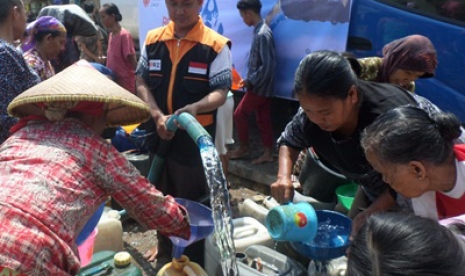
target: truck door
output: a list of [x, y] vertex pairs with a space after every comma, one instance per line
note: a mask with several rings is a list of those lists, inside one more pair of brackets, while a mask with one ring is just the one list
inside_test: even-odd
[[428, 37], [436, 47], [438, 58], [438, 67], [434, 78], [416, 81], [416, 92], [420, 95], [425, 96], [445, 111], [450, 111], [458, 116], [465, 123], [465, 90], [463, 82], [463, 73], [465, 69], [465, 2], [453, 0], [355, 0], [352, 9], [352, 15], [350, 23], [347, 50], [359, 57], [382, 56], [381, 50], [384, 45], [398, 38], [413, 34], [418, 34]]

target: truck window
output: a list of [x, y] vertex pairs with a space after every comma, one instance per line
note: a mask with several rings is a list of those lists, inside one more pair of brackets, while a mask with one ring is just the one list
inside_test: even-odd
[[438, 20], [460, 25], [465, 25], [465, 0], [378, 0], [380, 2], [406, 10], [410, 12], [434, 18]]

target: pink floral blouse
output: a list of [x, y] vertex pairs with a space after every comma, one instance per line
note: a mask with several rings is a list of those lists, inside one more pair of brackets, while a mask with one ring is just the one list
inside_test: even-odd
[[43, 81], [55, 75], [55, 71], [50, 61], [45, 61], [41, 58], [39, 53], [35, 47], [29, 50], [23, 54], [23, 56], [29, 66], [34, 69], [42, 81]]

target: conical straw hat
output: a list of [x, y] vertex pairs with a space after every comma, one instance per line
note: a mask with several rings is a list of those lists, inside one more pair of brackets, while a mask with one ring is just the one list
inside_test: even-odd
[[149, 106], [135, 95], [121, 87], [96, 70], [87, 62], [81, 60], [77, 63], [69, 67], [52, 77], [25, 91], [16, 97], [9, 105], [7, 110], [10, 115], [21, 118], [30, 115], [37, 115], [38, 106], [46, 105], [50, 103], [67, 102], [78, 102], [83, 101], [108, 103], [107, 126], [114, 126], [127, 125], [144, 122], [150, 117]]

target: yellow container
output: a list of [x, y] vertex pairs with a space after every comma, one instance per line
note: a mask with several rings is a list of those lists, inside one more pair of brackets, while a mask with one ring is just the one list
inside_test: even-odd
[[180, 259], [173, 259], [172, 262], [167, 264], [161, 268], [157, 274], [157, 276], [208, 276], [206, 272], [202, 268], [201, 266], [194, 262], [190, 262], [188, 256], [182, 255]]
[[128, 135], [129, 134], [141, 124], [131, 124], [133, 125], [129, 125], [121, 126], [125, 131]]

